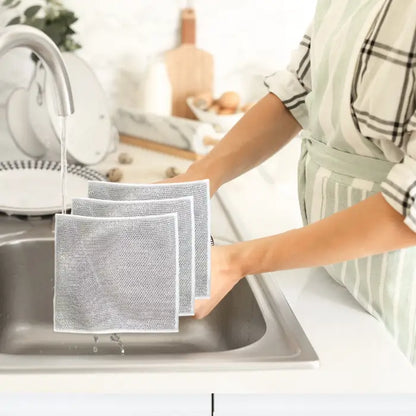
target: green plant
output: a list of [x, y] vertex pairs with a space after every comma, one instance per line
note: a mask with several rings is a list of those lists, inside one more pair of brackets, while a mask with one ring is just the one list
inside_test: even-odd
[[[73, 12], [65, 8], [59, 0], [43, 0], [43, 5], [33, 5], [27, 8], [19, 15], [10, 20], [6, 25], [23, 24], [31, 26], [41, 30], [52, 39], [61, 51], [74, 51], [82, 46], [74, 40], [73, 35], [77, 33], [73, 30], [72, 26], [78, 19]], [[15, 8], [20, 5], [21, 0], [2, 0], [1, 5], [9, 9]]]

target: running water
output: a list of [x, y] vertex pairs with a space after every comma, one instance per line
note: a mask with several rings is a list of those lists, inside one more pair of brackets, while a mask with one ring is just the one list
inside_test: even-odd
[[110, 336], [111, 341], [116, 342], [118, 345], [120, 349], [120, 353], [123, 354], [125, 353], [125, 347], [121, 340], [119, 335], [115, 333]]
[[67, 174], [67, 142], [66, 121], [67, 117], [62, 116], [59, 117], [61, 124], [60, 140], [61, 146], [60, 145], [61, 151], [61, 196], [62, 210], [62, 214], [66, 214], [66, 208]]

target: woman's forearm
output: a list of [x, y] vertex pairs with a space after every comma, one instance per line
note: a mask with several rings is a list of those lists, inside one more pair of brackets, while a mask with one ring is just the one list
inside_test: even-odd
[[211, 183], [211, 193], [215, 192], [220, 186], [258, 165], [287, 144], [302, 128], [276, 95], [269, 93], [252, 108], [247, 113], [207, 155], [193, 164], [189, 169], [187, 173], [190, 178], [209, 178]]
[[351, 207], [315, 223], [277, 235], [235, 244], [230, 246], [233, 262], [239, 269], [241, 276], [272, 271], [326, 265], [416, 245], [416, 234], [403, 223], [403, 217], [388, 204], [382, 195], [379, 193]]

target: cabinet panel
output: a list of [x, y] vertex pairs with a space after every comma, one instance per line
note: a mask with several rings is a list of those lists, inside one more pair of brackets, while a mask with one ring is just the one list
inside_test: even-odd
[[408, 395], [313, 395], [307, 396], [301, 395], [221, 395], [215, 394], [215, 416], [298, 416], [388, 416], [414, 416], [416, 412], [416, 396]]
[[197, 395], [98, 395], [90, 394], [86, 395], [78, 394], [0, 394], [0, 416], [58, 416], [113, 416], [117, 415], [128, 416], [211, 416], [211, 394]]

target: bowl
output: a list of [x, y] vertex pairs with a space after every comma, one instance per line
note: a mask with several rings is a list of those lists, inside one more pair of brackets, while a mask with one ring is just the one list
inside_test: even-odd
[[188, 97], [186, 100], [187, 104], [196, 117], [201, 121], [213, 125], [214, 129], [220, 132], [226, 132], [232, 128], [241, 118], [245, 113], [241, 111], [230, 115], [221, 115], [211, 112], [203, 110], [195, 106], [193, 102], [194, 97]]

